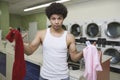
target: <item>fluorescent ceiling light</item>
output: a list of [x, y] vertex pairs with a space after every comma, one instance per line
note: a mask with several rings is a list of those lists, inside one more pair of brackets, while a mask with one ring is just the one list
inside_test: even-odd
[[[49, 6], [50, 4], [54, 2], [50, 2], [51, 3], [48, 3], [41, 5], [36, 6], [29, 8], [23, 10], [25, 11], [29, 11], [41, 8]], [[53, 1], [57, 3], [61, 3], [66, 2], [71, 0], [60, 0], [58, 1]]]
[[71, 0], [60, 0], [58, 1], [54, 1], [57, 3], [63, 3]]

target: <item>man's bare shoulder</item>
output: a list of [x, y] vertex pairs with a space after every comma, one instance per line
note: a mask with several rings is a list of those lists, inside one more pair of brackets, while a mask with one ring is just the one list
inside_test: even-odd
[[72, 35], [69, 31], [67, 34], [67, 38], [70, 39], [74, 39], [73, 33]]
[[47, 29], [43, 29], [45, 30], [41, 30], [37, 31], [37, 36], [44, 37], [46, 33]]
[[75, 39], [75, 37], [73, 36], [74, 35], [68, 32], [67, 35], [67, 41], [69, 42], [73, 42]]

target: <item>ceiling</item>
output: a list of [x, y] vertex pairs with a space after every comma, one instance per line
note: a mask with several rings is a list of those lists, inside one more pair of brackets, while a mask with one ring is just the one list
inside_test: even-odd
[[[46, 8], [37, 9], [32, 11], [24, 12], [23, 10], [26, 8], [41, 4], [48, 3], [52, 1], [58, 1], [56, 0], [0, 0], [1, 1], [3, 1], [8, 2], [9, 8], [9, 12], [13, 14], [24, 15], [26, 15], [40, 12], [44, 12], [44, 9]], [[68, 2], [63, 3], [66, 5], [68, 5], [73, 4], [77, 2], [82, 2], [89, 1], [91, 0], [72, 0]]]

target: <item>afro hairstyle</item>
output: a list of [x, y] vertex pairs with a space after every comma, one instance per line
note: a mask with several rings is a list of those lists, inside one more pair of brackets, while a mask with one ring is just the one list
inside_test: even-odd
[[50, 7], [49, 5], [45, 10], [46, 14], [49, 20], [51, 16], [51, 15], [56, 14], [62, 15], [64, 19], [65, 18], [66, 18], [68, 12], [67, 9], [63, 4], [59, 3], [52, 3], [51, 5], [50, 3]]

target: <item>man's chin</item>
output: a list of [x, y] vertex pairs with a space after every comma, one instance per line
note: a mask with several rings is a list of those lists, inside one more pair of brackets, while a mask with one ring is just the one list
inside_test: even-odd
[[59, 30], [59, 27], [54, 27], [55, 30]]

